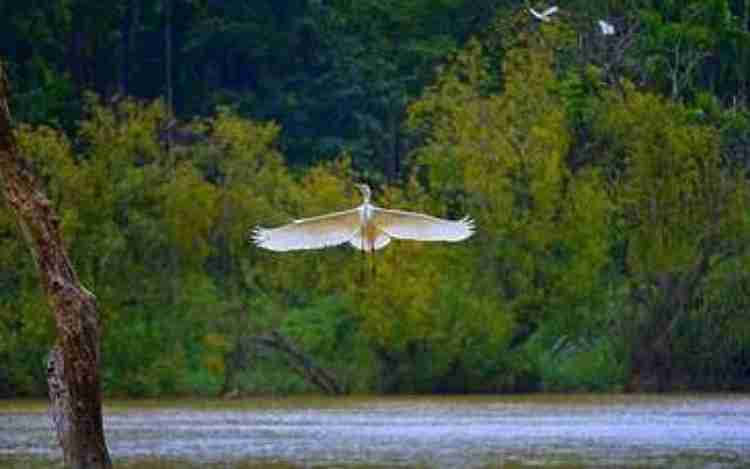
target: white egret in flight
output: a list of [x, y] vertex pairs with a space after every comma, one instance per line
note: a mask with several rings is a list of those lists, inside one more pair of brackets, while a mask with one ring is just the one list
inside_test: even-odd
[[547, 9], [541, 13], [532, 8], [528, 8], [529, 12], [537, 19], [541, 21], [547, 22], [551, 22], [551, 15], [558, 11], [558, 6], [552, 6]]
[[604, 35], [614, 35], [615, 33], [615, 26], [605, 21], [600, 19], [599, 21], [598, 19], [598, 24], [600, 28], [601, 33]]
[[474, 229], [474, 222], [467, 216], [460, 220], [446, 220], [418, 213], [380, 208], [370, 203], [371, 193], [369, 186], [365, 184], [356, 184], [364, 199], [362, 205], [352, 209], [310, 218], [297, 220], [283, 226], [269, 229], [257, 227], [251, 232], [251, 239], [257, 246], [274, 251], [286, 251], [324, 248], [348, 243], [353, 247], [369, 253], [385, 247], [393, 238], [400, 239], [426, 241], [460, 241], [472, 236]]

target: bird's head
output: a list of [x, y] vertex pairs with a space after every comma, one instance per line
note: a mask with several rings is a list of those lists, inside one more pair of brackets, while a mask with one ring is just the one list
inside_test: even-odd
[[370, 188], [367, 184], [361, 183], [356, 184], [356, 186], [360, 191], [364, 199], [364, 203], [369, 203], [371, 196], [371, 192]]

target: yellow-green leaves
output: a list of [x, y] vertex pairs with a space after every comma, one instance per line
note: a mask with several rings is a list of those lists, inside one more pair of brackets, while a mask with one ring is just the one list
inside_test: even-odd
[[67, 189], [67, 187], [60, 187], [63, 181], [68, 181], [73, 177], [74, 165], [73, 155], [67, 137], [61, 132], [51, 128], [43, 126], [35, 129], [22, 124], [15, 132], [19, 149], [22, 154], [32, 158], [39, 175], [47, 182], [48, 188], [51, 192], [50, 197], [59, 200], [61, 190]]
[[219, 143], [222, 153], [217, 163], [225, 181], [225, 185], [259, 183], [255, 190], [274, 190], [274, 183], [280, 182], [274, 179], [285, 174], [283, 159], [274, 146], [280, 130], [275, 123], [258, 123], [241, 118], [225, 109], [221, 109], [217, 115], [208, 123], [211, 137]]
[[163, 156], [163, 146], [159, 140], [161, 130], [169, 125], [163, 104], [159, 100], [147, 105], [127, 99], [112, 107], [105, 106], [98, 102], [95, 95], [89, 97], [87, 108], [87, 119], [81, 123], [79, 137], [89, 147], [85, 158], [102, 166], [112, 175], [118, 165], [152, 163]]
[[450, 69], [411, 111], [411, 122], [427, 132], [427, 145], [418, 151], [420, 164], [427, 168], [432, 195], [447, 203], [454, 194], [464, 194], [462, 208], [478, 220], [477, 248], [465, 262], [474, 265], [473, 281], [481, 285], [497, 299], [507, 302], [507, 310], [522, 316], [538, 316], [564, 302], [578, 301], [595, 289], [597, 274], [607, 261], [608, 235], [606, 227], [612, 207], [598, 172], [586, 169], [572, 175], [565, 164], [572, 140], [567, 124], [563, 103], [552, 91], [557, 82], [553, 72], [553, 53], [538, 45], [513, 49], [507, 52], [504, 63], [503, 92], [499, 94], [484, 94], [481, 87], [486, 79], [479, 47], [470, 48], [459, 60], [460, 68]]
[[727, 237], [738, 236], [737, 228], [747, 224], [738, 223], [737, 217], [746, 197], [746, 190], [736, 177], [722, 172], [719, 157], [719, 135], [713, 128], [690, 122], [688, 111], [683, 107], [651, 94], [631, 92], [624, 99], [610, 98], [608, 111], [601, 123], [601, 132], [609, 132], [624, 159], [624, 171], [616, 187], [618, 202], [630, 230], [630, 246], [628, 262], [634, 271], [642, 273], [679, 271], [696, 263], [708, 246], [723, 242]]
[[176, 246], [181, 252], [181, 257], [200, 263], [206, 258], [210, 251], [209, 236], [214, 225], [217, 214], [216, 206], [218, 195], [216, 187], [205, 181], [197, 170], [189, 163], [181, 163], [175, 170], [174, 174], [170, 181], [160, 188], [161, 204], [163, 212], [163, 218], [170, 236], [170, 244]]

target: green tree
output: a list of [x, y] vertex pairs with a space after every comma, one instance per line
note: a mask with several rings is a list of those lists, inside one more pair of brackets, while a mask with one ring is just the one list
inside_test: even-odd
[[715, 129], [692, 122], [690, 114], [685, 108], [657, 96], [631, 90], [623, 97], [610, 97], [600, 122], [600, 130], [623, 163], [624, 169], [613, 188], [617, 195], [618, 214], [624, 226], [626, 246], [625, 263], [634, 310], [630, 318], [632, 330], [631, 387], [635, 389], [667, 389], [685, 379], [685, 371], [675, 363], [673, 350], [675, 331], [705, 294], [707, 281], [723, 262], [743, 253], [748, 240], [747, 189], [742, 178], [721, 167], [719, 137]]
[[564, 324], [554, 316], [571, 318], [582, 312], [594, 313], [603, 300], [597, 275], [607, 263], [608, 236], [607, 223], [611, 205], [602, 181], [594, 168], [581, 168], [574, 174], [567, 168], [566, 159], [571, 140], [561, 101], [552, 91], [556, 82], [552, 69], [552, 52], [533, 44], [508, 51], [504, 60], [503, 94], [483, 95], [483, 85], [488, 79], [481, 50], [476, 45], [461, 56], [456, 66], [442, 76], [437, 86], [412, 108], [413, 123], [426, 130], [428, 144], [417, 153], [426, 170], [433, 197], [443, 201], [458, 200], [467, 211], [476, 217], [481, 230], [471, 255], [473, 267], [472, 282], [478, 290], [492, 296], [514, 320], [513, 346], [524, 343], [543, 322]]

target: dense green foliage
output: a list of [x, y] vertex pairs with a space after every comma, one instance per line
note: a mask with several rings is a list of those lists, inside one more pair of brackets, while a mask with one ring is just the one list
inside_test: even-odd
[[[746, 172], [750, 165], [750, 0], [570, 0], [550, 24], [533, 21], [522, 2], [508, 0], [312, 1], [174, 0], [168, 29], [162, 2], [4, 1], [0, 6], [0, 56], [8, 63], [15, 90], [12, 102], [21, 150], [32, 159], [60, 215], [63, 231], [83, 283], [96, 293], [105, 321], [103, 382], [107, 393], [133, 396], [302, 391], [314, 389], [286, 355], [258, 341], [274, 330], [353, 392], [486, 392], [527, 390], [710, 389], [750, 386], [750, 256], [750, 192]], [[449, 217], [471, 214], [480, 229], [469, 242], [448, 245], [396, 242], [368, 261], [350, 248], [288, 254], [263, 252], [246, 243], [248, 228], [344, 208], [359, 202], [353, 183], [362, 178], [376, 186], [376, 203]], [[39, 291], [33, 265], [8, 211], [0, 210], [0, 394], [37, 395], [44, 393], [43, 360], [54, 336], [52, 318]], [[604, 37], [596, 28], [599, 17], [614, 23], [618, 34]], [[165, 80], [167, 51], [173, 64], [171, 83]], [[165, 34], [172, 34], [173, 50], [163, 48]]]

